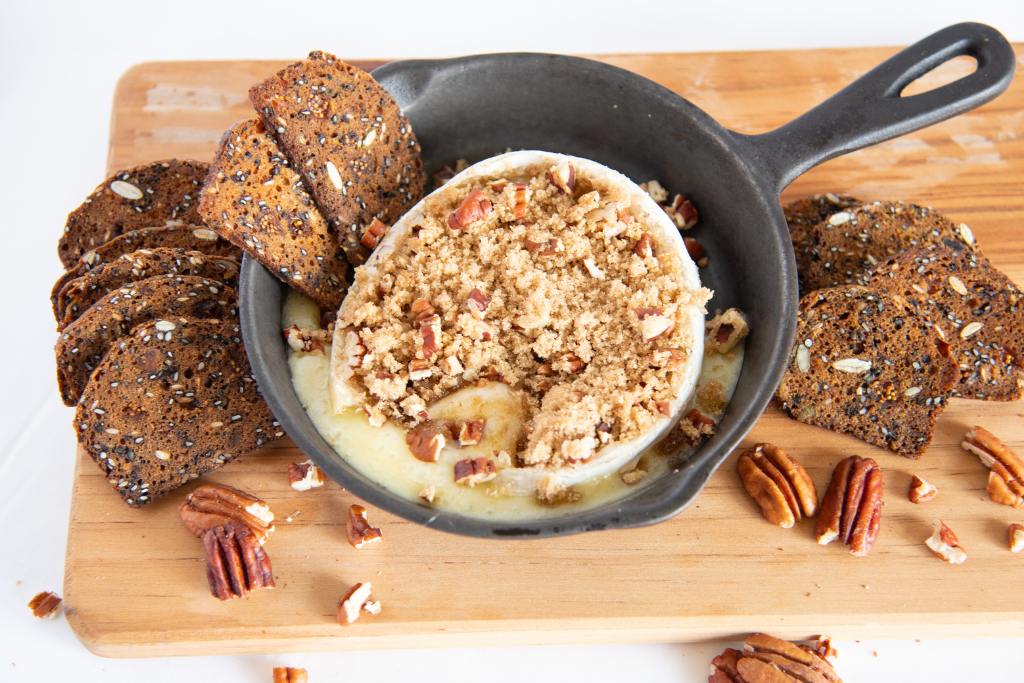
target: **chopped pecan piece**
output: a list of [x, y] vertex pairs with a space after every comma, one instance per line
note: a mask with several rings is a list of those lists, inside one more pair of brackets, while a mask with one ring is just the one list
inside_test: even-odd
[[701, 268], [707, 267], [709, 261], [703, 246], [699, 241], [691, 237], [684, 237], [684, 243], [688, 254], [697, 266]]
[[762, 443], [741, 454], [737, 462], [737, 468], [744, 487], [750, 496], [758, 503], [765, 518], [773, 524], [789, 529], [804, 516], [813, 518], [817, 507], [817, 494], [813, 481], [803, 467], [780, 448], [768, 443]]
[[665, 211], [680, 230], [687, 230], [693, 227], [698, 221], [698, 213], [694, 204], [682, 195], [676, 194], [670, 203], [663, 206]]
[[441, 428], [429, 422], [425, 422], [407, 431], [405, 439], [410, 451], [416, 458], [424, 462], [436, 462], [446, 444], [446, 439]]
[[950, 564], [960, 564], [967, 560], [967, 553], [960, 544], [956, 534], [941, 520], [937, 520], [933, 533], [925, 542], [927, 546], [936, 556]]
[[479, 458], [463, 459], [454, 464], [454, 478], [456, 484], [473, 487], [478, 484], [494, 479], [497, 475], [497, 468], [494, 460], [487, 457], [477, 457]]
[[299, 491], [306, 491], [314, 488], [318, 488], [324, 486], [324, 480], [321, 469], [310, 459], [301, 463], [290, 463], [288, 469], [290, 487], [294, 490]]
[[358, 333], [352, 330], [348, 330], [345, 334], [344, 341], [344, 355], [347, 367], [354, 368], [361, 367], [363, 360], [367, 353], [367, 349], [362, 343]]
[[478, 288], [474, 287], [470, 292], [467, 299], [467, 307], [473, 316], [482, 319], [492, 299], [485, 294]]
[[418, 381], [432, 377], [432, 372], [429, 361], [422, 359], [413, 359], [408, 366], [408, 376], [410, 381]]
[[455, 356], [446, 356], [440, 363], [442, 370], [448, 375], [459, 375], [464, 372], [464, 368], [460, 360]]
[[482, 418], [478, 418], [465, 421], [459, 424], [457, 439], [459, 446], [468, 446], [478, 444], [482, 438], [484, 431], [486, 420]]
[[481, 219], [493, 210], [491, 202], [485, 198], [483, 191], [478, 189], [471, 192], [466, 196], [455, 210], [449, 215], [448, 224], [455, 231]]
[[419, 321], [419, 334], [417, 340], [417, 357], [423, 359], [429, 359], [438, 353], [440, 348], [441, 334], [441, 323], [440, 316], [435, 314], [427, 317]]
[[379, 613], [379, 601], [372, 611], [365, 609], [370, 602], [378, 602], [372, 600], [372, 586], [370, 582], [361, 582], [353, 585], [345, 595], [339, 601], [337, 612], [337, 619], [341, 625], [346, 626], [355, 622], [363, 611], [373, 614]]
[[749, 327], [744, 315], [737, 309], [731, 308], [715, 317], [705, 325], [707, 330], [706, 343], [709, 348], [720, 353], [726, 353], [732, 350], [749, 332]]
[[647, 478], [648, 474], [647, 470], [638, 465], [635, 467], [627, 471], [620, 473], [620, 479], [624, 484], [632, 486]]
[[851, 456], [836, 464], [828, 489], [822, 501], [816, 527], [816, 537], [819, 544], [826, 545], [837, 539], [849, 546], [850, 553], [856, 556], [866, 556], [870, 551], [879, 531], [883, 498], [883, 479], [881, 469], [873, 459]]
[[567, 160], [563, 160], [549, 170], [547, 175], [550, 181], [563, 192], [571, 195], [575, 189], [576, 175], [575, 169], [573, 164]]
[[656, 256], [654, 241], [651, 235], [645, 232], [638, 239], [633, 248], [634, 253], [642, 258], [652, 258]]
[[303, 668], [283, 667], [275, 667], [273, 670], [273, 683], [308, 683], [308, 675], [307, 670]]
[[58, 614], [62, 599], [54, 593], [47, 591], [36, 594], [29, 602], [28, 607], [32, 612], [34, 617], [41, 619], [45, 619], [52, 618]]
[[382, 530], [371, 526], [368, 521], [367, 512], [363, 505], [353, 504], [349, 507], [346, 526], [348, 542], [357, 550], [367, 544], [382, 541]]
[[317, 330], [301, 329], [297, 325], [293, 324], [283, 329], [284, 337], [288, 345], [292, 350], [302, 352], [322, 352], [324, 349], [324, 345], [330, 343], [330, 336], [327, 330]]
[[979, 426], [975, 426], [966, 433], [961, 444], [962, 448], [977, 455], [981, 462], [990, 469], [987, 491], [991, 501], [1014, 507], [1024, 507], [1024, 460], [989, 431]]
[[418, 494], [419, 498], [428, 504], [432, 504], [436, 496], [437, 492], [436, 486], [432, 484], [423, 487]]
[[521, 183], [515, 183], [513, 187], [513, 202], [512, 209], [514, 218], [521, 218], [525, 217], [530, 197], [530, 191], [528, 185]]
[[207, 530], [202, 536], [206, 557], [206, 570], [211, 594], [221, 601], [244, 596], [254, 591], [275, 586], [270, 560], [259, 541], [247, 525], [233, 521]]
[[930, 501], [937, 496], [938, 492], [936, 487], [915, 474], [911, 478], [908, 494], [908, 499], [913, 503], [918, 504]]
[[640, 320], [640, 329], [642, 338], [645, 342], [649, 342], [671, 331], [674, 326], [674, 322], [669, 318], [659, 313], [655, 313], [642, 316]]
[[560, 238], [552, 237], [543, 242], [537, 242], [528, 238], [524, 239], [523, 245], [528, 252], [543, 256], [552, 256], [559, 252], [564, 251], [564, 245]]
[[416, 298], [410, 305], [410, 312], [414, 321], [420, 322], [433, 316], [436, 312], [430, 301], [424, 298]]
[[360, 240], [361, 244], [371, 251], [376, 248], [389, 229], [389, 226], [375, 217], [370, 224], [366, 227]]
[[644, 183], [640, 183], [639, 185], [656, 203], [660, 204], [668, 199], [669, 195], [667, 190], [661, 185], [659, 181], [653, 179]]
[[198, 538], [202, 538], [207, 531], [219, 526], [224, 526], [232, 522], [238, 522], [248, 527], [261, 545], [265, 542], [274, 529], [274, 514], [266, 503], [255, 496], [222, 484], [207, 484], [198, 487], [189, 494], [179, 508], [179, 515], [188, 530]]
[[789, 642], [764, 634], [754, 634], [747, 638], [742, 651], [728, 648], [712, 660], [709, 683], [802, 683], [812, 681], [822, 683], [841, 683], [841, 679], [827, 660], [808, 646]]
[[1008, 539], [1009, 549], [1014, 553], [1019, 553], [1024, 550], [1024, 524], [1016, 523], [1011, 523], [1008, 528]]

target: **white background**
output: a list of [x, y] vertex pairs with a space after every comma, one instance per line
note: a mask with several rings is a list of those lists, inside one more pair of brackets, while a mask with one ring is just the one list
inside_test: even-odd
[[[556, 0], [320, 2], [310, 0], [232, 3], [184, 1], [56, 2], [0, 0], [0, 285], [6, 322], [0, 347], [0, 543], [0, 681], [219, 681], [269, 681], [272, 664], [307, 665], [313, 681], [471, 681], [568, 680], [706, 681], [707, 663], [722, 644], [525, 648], [380, 653], [105, 661], [81, 648], [63, 620], [37, 623], [23, 606], [40, 589], [60, 590], [73, 453], [72, 412], [57, 400], [51, 348], [55, 336], [47, 295], [60, 270], [55, 248], [66, 214], [103, 178], [111, 95], [116, 78], [132, 63], [149, 60], [258, 58], [295, 59], [318, 47], [348, 58], [434, 56], [509, 50], [568, 52], [694, 51], [907, 44], [947, 24], [969, 19], [990, 22], [1013, 40], [1024, 41], [1024, 3], [1014, 0], [967, 3], [943, 0], [921, 3], [869, 0], [850, 3], [765, 1], [684, 3], [631, 0], [561, 3]], [[923, 681], [1020, 680], [1024, 669], [1024, 642], [1018, 640], [841, 642], [838, 667], [848, 681], [919, 680]]]

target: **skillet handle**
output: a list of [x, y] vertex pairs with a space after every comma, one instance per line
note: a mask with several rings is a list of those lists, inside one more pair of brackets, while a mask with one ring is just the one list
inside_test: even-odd
[[[1016, 59], [1013, 48], [997, 30], [981, 23], [960, 23], [940, 30], [898, 53], [810, 111], [780, 128], [761, 135], [735, 135], [746, 142], [770, 184], [779, 192], [802, 173], [827, 160], [939, 122], [982, 105], [1005, 91], [1013, 77]], [[904, 97], [900, 94], [909, 84], [946, 62], [961, 55], [972, 55], [977, 61], [977, 70], [965, 77], [924, 93]]]

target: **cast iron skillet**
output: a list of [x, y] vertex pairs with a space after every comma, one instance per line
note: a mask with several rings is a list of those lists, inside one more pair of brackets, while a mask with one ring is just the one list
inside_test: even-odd
[[[778, 197], [782, 189], [803, 172], [828, 159], [936, 123], [990, 101], [1009, 86], [1015, 67], [1014, 51], [999, 32], [982, 24], [964, 23], [945, 28], [897, 54], [803, 116], [772, 132], [749, 136], [727, 130], [687, 100], [636, 74], [586, 59], [546, 54], [491, 54], [444, 60], [395, 62], [379, 68], [372, 74], [398, 101], [420, 139], [428, 172], [462, 157], [475, 161], [511, 148], [555, 151], [595, 159], [639, 181], [657, 178], [670, 189], [690, 196], [700, 210], [701, 222], [695, 234], [709, 251], [711, 267], [702, 271], [702, 280], [716, 292], [709, 309], [737, 306], [749, 316], [752, 330], [739, 383], [719, 430], [681, 469], [654, 481], [625, 498], [597, 508], [534, 521], [487, 521], [425, 507], [396, 496], [348, 465], [318, 433], [293, 391], [280, 329], [284, 287], [257, 262], [245, 258], [240, 283], [242, 333], [259, 386], [288, 435], [333, 478], [362, 499], [405, 518], [445, 531], [481, 537], [521, 537], [554, 535], [653, 523], [678, 514], [695, 498], [711, 474], [750, 430], [770, 399], [784, 369], [793, 338], [798, 297], [794, 258]], [[922, 94], [901, 98], [900, 91], [919, 77], [960, 54], [976, 57], [978, 69], [967, 77]]]

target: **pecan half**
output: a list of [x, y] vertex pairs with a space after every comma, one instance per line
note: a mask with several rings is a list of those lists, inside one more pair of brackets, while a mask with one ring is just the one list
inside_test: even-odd
[[273, 670], [273, 683], [308, 683], [308, 675], [307, 670], [303, 668], [283, 667], [275, 667]]
[[493, 210], [491, 203], [480, 189], [471, 191], [448, 217], [448, 224], [451, 229], [458, 230], [482, 218]]
[[937, 520], [933, 533], [925, 542], [927, 546], [936, 556], [950, 564], [961, 564], [968, 558], [965, 550], [960, 544], [956, 534], [941, 520]]
[[741, 454], [737, 462], [737, 468], [744, 487], [750, 496], [758, 503], [766, 520], [784, 528], [790, 528], [804, 516], [813, 517], [817, 508], [817, 494], [813, 481], [803, 467], [780, 448], [768, 443], [762, 443]]
[[238, 522], [248, 527], [261, 545], [265, 542], [274, 529], [274, 514], [265, 502], [247, 493], [223, 484], [208, 484], [198, 487], [189, 494], [179, 508], [179, 515], [188, 530], [198, 538], [202, 538], [207, 531], [219, 526], [224, 526], [231, 522]]
[[1024, 550], [1024, 524], [1016, 523], [1011, 523], [1008, 528], [1008, 544], [1011, 552], [1018, 553]]
[[361, 244], [371, 251], [376, 248], [389, 229], [389, 226], [375, 217], [368, 226], [367, 225], [360, 240]]
[[370, 543], [381, 541], [383, 537], [381, 529], [371, 526], [368, 521], [366, 508], [357, 504], [352, 504], [348, 512], [346, 528], [348, 541], [354, 548], [359, 549]]
[[979, 426], [975, 426], [965, 434], [961, 444], [962, 448], [977, 455], [979, 459], [990, 471], [987, 492], [992, 501], [1014, 507], [1024, 507], [1024, 460], [989, 431]]
[[288, 467], [289, 483], [292, 489], [298, 491], [306, 491], [314, 488], [318, 488], [324, 486], [324, 480], [321, 469], [311, 460], [307, 460], [301, 463], [290, 463]]
[[274, 588], [275, 584], [270, 560], [258, 539], [244, 523], [232, 521], [224, 525], [215, 527], [205, 532], [202, 537], [206, 556], [206, 570], [211, 594], [222, 601], [244, 596], [251, 592], [265, 588]]
[[744, 316], [738, 309], [731, 308], [716, 316], [706, 324], [706, 345], [713, 350], [723, 354], [730, 351], [744, 338], [749, 334], [749, 326]]
[[837, 539], [849, 546], [850, 553], [856, 556], [867, 556], [878, 535], [883, 501], [883, 479], [881, 469], [873, 459], [851, 456], [836, 464], [828, 489], [822, 501], [816, 526], [816, 537], [819, 544], [826, 545]]
[[416, 459], [426, 462], [436, 462], [446, 444], [446, 439], [442, 428], [427, 421], [407, 431], [405, 439], [410, 451]]
[[771, 683], [804, 682], [841, 683], [841, 679], [827, 660], [808, 646], [789, 642], [764, 634], [754, 634], [746, 639], [742, 651], [728, 648], [712, 660], [709, 683]]
[[909, 487], [908, 498], [912, 503], [918, 504], [930, 501], [937, 496], [938, 492], [936, 487], [915, 474], [912, 476]]
[[36, 594], [29, 602], [28, 607], [32, 612], [34, 617], [41, 619], [53, 618], [58, 614], [62, 599], [54, 593], [47, 591]]
[[337, 618], [339, 623], [344, 626], [354, 623], [364, 611], [371, 614], [379, 614], [380, 610], [379, 601], [372, 600], [372, 586], [370, 582], [361, 582], [353, 585], [349, 590], [339, 601], [337, 612]]
[[487, 457], [477, 457], [479, 458], [463, 459], [454, 464], [454, 479], [456, 484], [473, 487], [478, 484], [494, 479], [497, 475], [497, 468], [494, 460]]

